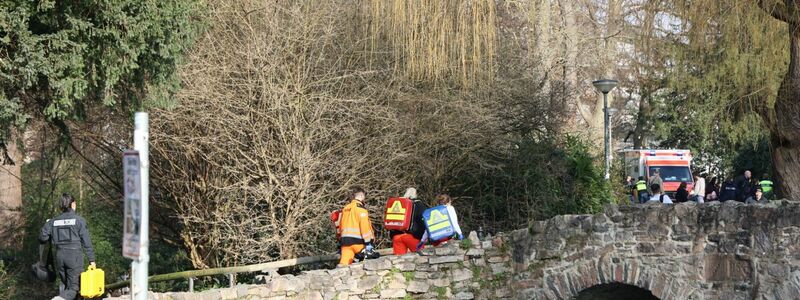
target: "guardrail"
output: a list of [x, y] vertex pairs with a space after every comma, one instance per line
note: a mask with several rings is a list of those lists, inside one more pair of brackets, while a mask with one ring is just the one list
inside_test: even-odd
[[[251, 265], [218, 268], [184, 271], [172, 273], [155, 275], [148, 277], [148, 283], [185, 279], [189, 280], [189, 292], [194, 292], [194, 281], [197, 277], [221, 275], [227, 275], [231, 288], [236, 284], [235, 280], [236, 274], [273, 270], [285, 267], [289, 267], [324, 262], [335, 261], [339, 260], [339, 254], [332, 254], [330, 255], [325, 255], [304, 257], [264, 263]], [[130, 280], [126, 280], [106, 285], [105, 288], [108, 291], [119, 289], [130, 285]], [[391, 248], [377, 250], [382, 256], [389, 255], [393, 253]]]

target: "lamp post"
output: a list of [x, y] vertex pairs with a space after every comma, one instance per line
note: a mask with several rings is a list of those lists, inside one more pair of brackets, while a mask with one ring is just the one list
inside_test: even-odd
[[617, 80], [605, 79], [601, 79], [592, 82], [593, 86], [599, 91], [603, 93], [603, 97], [604, 127], [604, 153], [605, 161], [604, 178], [609, 181], [610, 177], [610, 161], [609, 157], [610, 153], [610, 143], [609, 120], [609, 114], [607, 96], [610, 91], [614, 89], [618, 82]]

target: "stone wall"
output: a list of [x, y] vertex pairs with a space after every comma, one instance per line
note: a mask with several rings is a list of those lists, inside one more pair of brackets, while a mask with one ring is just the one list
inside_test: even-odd
[[647, 289], [660, 299], [800, 299], [800, 203], [774, 200], [771, 204], [745, 205], [738, 202], [703, 204], [686, 203], [677, 205], [648, 204], [629, 207], [608, 207], [605, 213], [591, 216], [561, 216], [545, 221], [532, 223], [529, 230], [516, 231], [512, 234], [514, 275], [510, 283], [514, 288], [517, 299], [547, 299], [570, 298], [582, 290], [598, 284], [619, 282]]
[[623, 207], [609, 206], [605, 212], [594, 215], [566, 215], [528, 224], [528, 228], [480, 241], [473, 232], [467, 242], [453, 242], [438, 248], [427, 248], [419, 255], [390, 256], [355, 264], [347, 268], [309, 271], [297, 276], [283, 275], [261, 285], [246, 285], [197, 293], [177, 293], [153, 295], [154, 299], [477, 299], [570, 299], [589, 288], [604, 284], [625, 284], [646, 289], [659, 299], [800, 299], [800, 202], [774, 201], [769, 204], [746, 205], [736, 202], [701, 204], [687, 203], [675, 205], [649, 204]]
[[255, 285], [238, 285], [234, 288], [218, 289], [195, 293], [175, 293], [151, 294], [150, 299], [173, 299], [177, 300], [202, 299], [317, 299], [322, 300], [387, 299], [507, 299], [512, 296], [511, 290], [506, 285], [510, 277], [510, 248], [502, 242], [507, 238], [496, 238], [480, 242], [473, 231], [466, 241], [453, 241], [437, 248], [427, 247], [418, 254], [409, 254], [401, 256], [388, 256], [353, 264], [346, 268], [308, 271], [298, 276], [286, 275], [275, 277], [265, 284]]

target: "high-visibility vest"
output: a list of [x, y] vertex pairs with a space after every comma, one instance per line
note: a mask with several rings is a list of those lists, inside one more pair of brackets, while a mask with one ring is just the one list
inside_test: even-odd
[[352, 241], [365, 243], [373, 241], [374, 233], [369, 219], [367, 210], [359, 206], [360, 202], [354, 199], [352, 202], [344, 207], [340, 216], [339, 230], [343, 245], [346, 238], [352, 239]]
[[438, 241], [452, 236], [456, 233], [451, 221], [451, 219], [446, 205], [442, 205], [434, 207], [428, 209], [423, 212], [423, 217], [428, 233], [429, 239], [433, 241]]
[[647, 190], [647, 185], [646, 181], [642, 180], [641, 180], [636, 183], [636, 190], [639, 191]]
[[773, 182], [769, 180], [763, 180], [759, 182], [760, 187], [761, 185], [762, 192], [767, 193], [767, 192], [771, 192], [773, 188]]

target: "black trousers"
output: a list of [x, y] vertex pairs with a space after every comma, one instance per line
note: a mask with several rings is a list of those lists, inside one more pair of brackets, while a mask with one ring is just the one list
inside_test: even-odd
[[79, 292], [80, 284], [79, 277], [84, 267], [83, 252], [79, 249], [58, 249], [56, 257], [56, 268], [61, 279], [61, 291], [59, 296], [67, 300], [71, 300], [75, 299]]

